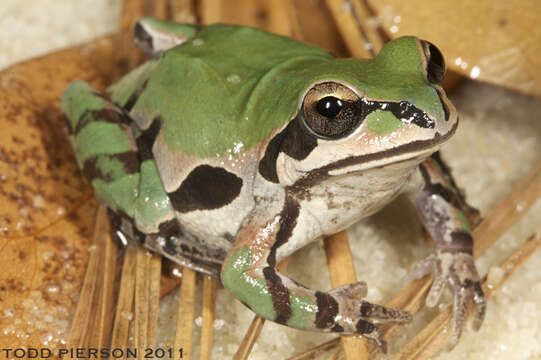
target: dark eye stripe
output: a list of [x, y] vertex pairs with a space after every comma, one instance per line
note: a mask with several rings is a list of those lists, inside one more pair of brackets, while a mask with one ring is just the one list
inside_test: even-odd
[[395, 102], [375, 101], [368, 100], [364, 98], [360, 100], [363, 104], [363, 110], [365, 110], [363, 118], [372, 112], [376, 110], [388, 111], [392, 112], [395, 117], [406, 123], [411, 123], [423, 128], [435, 128], [435, 121], [429, 117], [427, 113], [419, 109], [412, 104], [406, 101]]

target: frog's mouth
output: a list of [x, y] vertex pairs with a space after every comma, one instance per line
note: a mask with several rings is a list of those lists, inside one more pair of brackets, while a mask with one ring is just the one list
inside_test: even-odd
[[295, 182], [291, 187], [293, 189], [305, 188], [319, 182], [332, 176], [342, 175], [369, 170], [370, 169], [380, 168], [395, 164], [411, 161], [416, 161], [420, 162], [438, 150], [439, 146], [443, 143], [455, 133], [458, 123], [456, 121], [454, 125], [448, 132], [443, 135], [437, 132], [433, 138], [425, 140], [420, 140], [405, 144], [400, 146], [375, 153], [348, 157], [310, 171], [307, 175]]

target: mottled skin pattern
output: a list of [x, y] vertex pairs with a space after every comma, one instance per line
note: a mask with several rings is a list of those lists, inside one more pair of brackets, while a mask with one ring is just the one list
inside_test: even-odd
[[478, 214], [467, 204], [437, 152], [444, 141], [454, 134], [458, 121], [455, 110], [440, 86], [444, 71], [442, 56], [433, 45], [408, 36], [389, 43], [374, 60], [335, 59], [321, 49], [253, 29], [223, 25], [200, 28], [143, 18], [135, 29], [136, 43], [154, 58], [129, 74], [109, 90], [110, 101], [80, 81], [71, 84], [62, 97], [62, 107], [69, 120], [70, 137], [80, 166], [102, 202], [106, 205], [116, 234], [123, 240], [134, 240], [181, 264], [218, 277], [235, 296], [261, 317], [296, 328], [367, 336], [385, 350], [386, 345], [378, 329], [377, 323], [411, 321], [410, 313], [365, 302], [366, 288], [364, 281], [324, 292], [310, 289], [281, 274], [275, 267], [282, 259], [318, 237], [333, 234], [376, 212], [401, 193], [408, 195], [436, 244], [434, 252], [414, 268], [413, 278], [432, 273], [436, 276], [427, 303], [435, 306], [445, 285], [449, 286], [455, 297], [452, 336], [453, 345], [461, 335], [469, 299], [473, 299], [477, 312], [474, 328], [480, 327], [485, 311], [485, 302], [473, 260], [470, 220]]

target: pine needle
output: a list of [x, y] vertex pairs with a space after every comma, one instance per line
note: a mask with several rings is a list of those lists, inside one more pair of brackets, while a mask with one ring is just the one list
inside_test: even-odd
[[[174, 346], [175, 349], [183, 348], [183, 360], [190, 360], [192, 357], [192, 337], [194, 318], [194, 313], [196, 282], [196, 273], [192, 270], [188, 268], [184, 268], [183, 271], [182, 282], [178, 307], [177, 323]], [[180, 359], [178, 352], [175, 355], [175, 359]]]
[[214, 326], [216, 297], [216, 289], [217, 285], [216, 280], [205, 274], [203, 281], [203, 296], [202, 319], [202, 325], [200, 349], [200, 353], [199, 360], [211, 360], [211, 355]]

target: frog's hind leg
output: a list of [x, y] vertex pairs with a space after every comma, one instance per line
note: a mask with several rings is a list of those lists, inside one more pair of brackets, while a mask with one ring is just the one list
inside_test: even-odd
[[132, 123], [131, 119], [124, 114], [122, 110], [100, 95], [87, 84], [80, 80], [69, 85], [62, 97], [62, 109], [68, 119], [68, 126], [70, 138], [78, 163], [84, 174], [93, 187], [96, 194], [104, 204], [116, 211], [122, 211], [128, 216], [134, 216], [134, 203], [137, 196], [137, 190], [140, 180], [140, 163], [137, 153], [135, 142], [130, 129]]
[[199, 30], [198, 26], [187, 24], [180, 24], [172, 22], [160, 20], [150, 17], [146, 17], [139, 20], [134, 27], [134, 41], [139, 48], [146, 53], [154, 57], [171, 48], [181, 44], [190, 39]]
[[425, 259], [415, 265], [410, 278], [417, 278], [432, 272], [434, 276], [434, 281], [426, 300], [428, 306], [436, 306], [446, 285], [451, 289], [454, 297], [454, 303], [449, 342], [452, 348], [457, 343], [462, 333], [468, 311], [470, 298], [472, 299], [476, 310], [473, 324], [474, 329], [478, 330], [483, 321], [486, 310], [486, 301], [481, 285], [480, 278], [475, 265], [473, 254], [473, 246], [472, 225], [479, 221], [479, 214], [477, 210], [467, 204], [464, 198], [464, 194], [458, 189], [449, 169], [437, 153], [419, 165], [416, 175], [418, 186], [410, 190], [409, 197], [416, 208], [425, 227], [435, 240], [435, 247], [433, 252]]
[[220, 267], [225, 255], [225, 250], [206, 247], [203, 243], [184, 234], [177, 220], [168, 196], [164, 188], [152, 155], [152, 146], [161, 126], [160, 121], [155, 121], [145, 130], [140, 130], [124, 110], [102, 96], [84, 82], [74, 82], [66, 90], [62, 98], [62, 107], [69, 120], [68, 125], [72, 144], [79, 164], [98, 197], [108, 208], [109, 217], [117, 237], [136, 241], [184, 266], [218, 277]]

